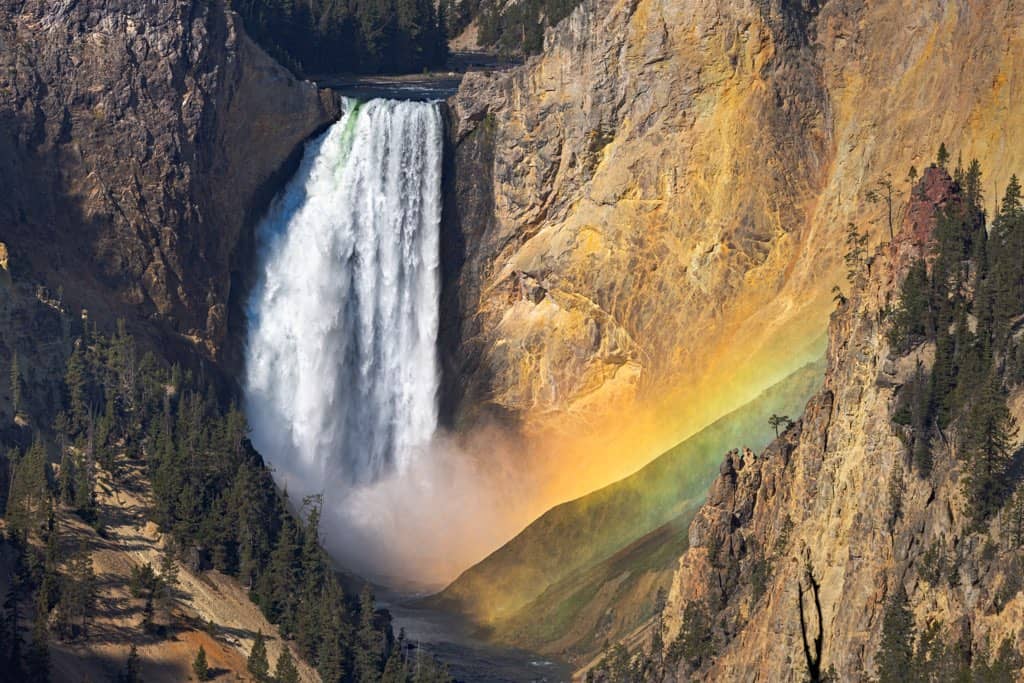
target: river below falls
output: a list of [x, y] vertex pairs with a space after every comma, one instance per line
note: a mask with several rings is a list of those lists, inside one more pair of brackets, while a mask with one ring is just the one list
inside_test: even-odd
[[495, 646], [473, 637], [467, 624], [457, 616], [439, 610], [417, 606], [407, 598], [382, 592], [378, 596], [378, 603], [392, 614], [395, 635], [403, 628], [408, 639], [416, 642], [447, 665], [453, 678], [462, 683], [569, 683], [574, 670], [571, 665], [553, 658], [515, 649]]

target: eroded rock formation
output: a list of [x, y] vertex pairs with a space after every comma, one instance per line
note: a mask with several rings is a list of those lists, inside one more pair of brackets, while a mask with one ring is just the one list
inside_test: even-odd
[[0, 206], [0, 235], [13, 254], [12, 261], [34, 280], [61, 286], [69, 307], [87, 307], [96, 320], [119, 316], [156, 323], [165, 346], [176, 336], [210, 359], [222, 355], [228, 335], [230, 294], [248, 255], [248, 230], [275, 187], [275, 178], [302, 141], [338, 115], [336, 98], [294, 78], [243, 35], [237, 16], [223, 2], [92, 0], [69, 3], [9, 0], [0, 4], [0, 181], [5, 193]]
[[[811, 340], [825, 330], [833, 285], [842, 282], [842, 236], [851, 220], [878, 240], [889, 240], [885, 202], [868, 202], [865, 193], [888, 174], [901, 192], [910, 166], [926, 167], [942, 140], [966, 159], [978, 157], [986, 169], [1024, 168], [1024, 149], [1012, 142], [1024, 132], [1024, 113], [1011, 102], [1023, 90], [1024, 8], [1001, 2], [812, 1], [587, 0], [547, 37], [544, 52], [510, 73], [469, 75], [451, 104], [452, 157], [448, 177], [449, 285], [446, 293], [448, 390], [455, 419], [472, 419], [482, 406], [535, 427], [623, 427], [620, 422], [593, 419], [612, 405], [618, 416], [645, 402], [671, 403], [671, 413], [658, 423], [694, 428], [743, 401], [810, 357]], [[1005, 186], [1009, 174], [988, 181]]]
[[[869, 680], [875, 675], [884, 609], [901, 583], [905, 588], [919, 624], [939, 623], [941, 639], [951, 646], [962, 638], [992, 653], [1004, 637], [1016, 638], [1024, 611], [1024, 595], [1002, 590], [1016, 580], [1018, 561], [997, 521], [981, 533], [972, 528], [959, 480], [963, 476], [951, 440], [934, 441], [935, 467], [929, 479], [919, 476], [908, 462], [908, 449], [892, 420], [898, 388], [913, 377], [919, 362], [927, 369], [934, 360], [934, 346], [925, 343], [907, 355], [890, 352], [882, 310], [891, 304], [912, 261], [931, 254], [937, 209], [962, 200], [946, 172], [932, 167], [918, 186], [897, 240], [876, 252], [869, 277], [831, 318], [827, 376], [820, 392], [809, 402], [802, 418], [761, 454], [733, 452], [725, 458], [719, 477], [689, 529], [689, 550], [682, 556], [664, 614], [669, 643], [678, 635], [688, 605], [696, 604], [709, 611], [718, 653], [695, 674], [684, 661], [668, 677], [674, 680], [803, 681], [806, 671], [802, 650], [798, 590], [808, 588], [808, 568], [820, 584], [824, 639], [823, 670], [833, 667], [840, 680]], [[936, 573], [928, 556], [941, 551], [942, 572]], [[817, 631], [816, 619], [811, 615], [811, 636]]]

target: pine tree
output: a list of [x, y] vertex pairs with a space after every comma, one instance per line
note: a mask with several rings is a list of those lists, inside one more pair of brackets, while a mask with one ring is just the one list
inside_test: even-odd
[[140, 667], [139, 657], [136, 645], [133, 643], [130, 647], [129, 653], [125, 665], [125, 667], [119, 679], [121, 683], [142, 683]]
[[158, 631], [155, 622], [155, 611], [154, 598], [152, 593], [148, 593], [146, 596], [143, 609], [143, 617], [141, 625], [145, 633], [153, 633]]
[[417, 655], [412, 678], [413, 683], [447, 683], [451, 678], [446, 667], [438, 662], [432, 657], [424, 652], [421, 648], [417, 648]]
[[896, 525], [903, 515], [903, 498], [905, 494], [905, 489], [903, 468], [902, 463], [898, 461], [893, 468], [890, 477], [888, 487], [889, 509], [888, 514], [887, 525], [890, 533], [894, 530]]
[[933, 464], [930, 444], [931, 426], [929, 408], [931, 383], [924, 370], [923, 363], [919, 360], [912, 378], [901, 390], [899, 395], [900, 405], [893, 417], [893, 423], [908, 425], [911, 429], [911, 438], [910, 445], [913, 464], [921, 477], [929, 477]]
[[360, 681], [365, 683], [379, 681], [384, 654], [384, 640], [380, 631], [375, 627], [375, 611], [373, 595], [369, 585], [364, 585], [360, 595], [359, 608], [359, 627], [356, 635], [357, 643], [355, 658], [356, 671]]
[[295, 592], [300, 583], [294, 524], [290, 518], [286, 517], [279, 533], [276, 546], [271, 554], [266, 575], [268, 585], [265, 593], [271, 607], [271, 613], [279, 625], [283, 634], [290, 635], [295, 631], [297, 602]]
[[338, 609], [343, 605], [344, 599], [336, 580], [327, 580], [319, 606], [323, 637], [319, 651], [318, 670], [324, 683], [340, 683], [345, 677], [345, 653], [352, 645], [352, 627], [344, 618], [343, 609]]
[[932, 326], [930, 317], [929, 296], [929, 283], [926, 264], [922, 258], [911, 264], [901, 289], [899, 304], [893, 315], [893, 325], [888, 335], [890, 343], [897, 352], [908, 352], [913, 344], [925, 338]]
[[55, 529], [44, 531], [42, 540], [46, 545], [41, 559], [32, 573], [38, 577], [35, 594], [36, 614], [46, 614], [48, 620], [52, 609], [57, 605], [61, 595], [61, 576], [58, 570], [59, 554], [59, 534]]
[[1018, 483], [1010, 502], [1003, 514], [1003, 523], [1002, 530], [1012, 548], [1017, 549], [1024, 547], [1024, 484]]
[[23, 535], [38, 529], [44, 518], [50, 498], [47, 457], [43, 443], [37, 439], [25, 455], [17, 460], [14, 465], [9, 495], [7, 502], [6, 518], [12, 530]]
[[107, 470], [114, 470], [114, 446], [118, 440], [117, 425], [117, 411], [113, 394], [108, 392], [105, 410], [95, 418], [95, 443], [97, 459]]
[[124, 319], [119, 319], [117, 323], [117, 332], [112, 341], [110, 352], [110, 365], [117, 382], [116, 393], [126, 411], [134, 411], [137, 403], [137, 371], [138, 365], [135, 346], [133, 338], [127, 333]]
[[652, 630], [653, 631], [649, 650], [648, 660], [655, 665], [660, 667], [663, 660], [664, 651], [665, 647], [664, 642], [664, 631], [665, 627], [663, 618], [661, 615], [661, 610], [659, 610], [655, 618]]
[[776, 438], [778, 439], [780, 427], [787, 429], [793, 424], [789, 417], [785, 415], [772, 414], [769, 419], [769, 425], [774, 429]]
[[401, 656], [401, 654], [397, 649], [393, 649], [388, 659], [381, 677], [381, 683], [406, 683], [409, 673]]
[[323, 628], [320, 621], [321, 613], [318, 607], [324, 587], [326, 563], [319, 542], [319, 523], [322, 500], [321, 496], [309, 496], [304, 501], [306, 523], [302, 531], [301, 567], [302, 583], [300, 590], [300, 601], [297, 613], [296, 637], [301, 653], [308, 658], [315, 659], [315, 655]]
[[291, 654], [290, 648], [286, 645], [283, 645], [281, 654], [278, 659], [275, 671], [275, 679], [276, 683], [299, 683], [299, 674]]
[[964, 176], [962, 187], [964, 197], [970, 206], [977, 212], [981, 212], [983, 203], [982, 171], [978, 159], [972, 159]]
[[881, 640], [877, 657], [878, 665], [878, 683], [903, 683], [912, 667], [914, 656], [915, 629], [913, 615], [910, 610], [908, 596], [901, 580], [886, 608], [883, 619]]
[[944, 324], [940, 323], [936, 338], [936, 353], [931, 376], [927, 413], [929, 417], [929, 422], [933, 422], [940, 429], [946, 428], [950, 420], [952, 411], [951, 399], [956, 383], [955, 348], [953, 337], [947, 331]]
[[0, 679], [14, 681], [22, 680], [25, 676], [22, 666], [22, 650], [23, 640], [19, 630], [18, 587], [17, 577], [13, 576], [11, 581], [3, 605], [2, 622], [0, 622]]
[[67, 389], [69, 414], [72, 427], [76, 432], [84, 428], [90, 408], [88, 402], [88, 380], [85, 356], [83, 348], [85, 344], [84, 339], [80, 339], [76, 343], [68, 361], [65, 377], [65, 385]]
[[206, 653], [204, 648], [201, 644], [192, 665], [193, 673], [197, 681], [205, 681], [209, 680], [209, 671]]
[[33, 625], [30, 643], [26, 650], [23, 664], [26, 683], [48, 683], [50, 677], [49, 632], [47, 624], [48, 611], [44, 609], [37, 609]]
[[261, 629], [258, 632], [248, 659], [247, 666], [248, 670], [253, 676], [257, 683], [261, 683], [267, 680], [269, 676], [269, 666], [265, 642]]
[[996, 350], [1002, 350], [1008, 337], [1010, 321], [1024, 311], [1024, 215], [1021, 187], [1017, 179], [1013, 175], [1004, 195], [999, 212], [992, 226], [990, 239], [993, 244], [988, 250], [989, 262], [988, 269], [991, 282], [991, 317]]
[[937, 672], [943, 660], [946, 656], [946, 650], [945, 645], [941, 637], [942, 633], [942, 623], [934, 620], [929, 622], [920, 635], [914, 653], [913, 666], [907, 676], [909, 680], [925, 683], [935, 680], [945, 680], [937, 677]]
[[18, 353], [16, 351], [12, 353], [10, 371], [11, 402], [13, 411], [16, 415], [21, 412], [22, 406], [22, 377], [21, 373]]
[[675, 662], [683, 662], [689, 669], [697, 670], [713, 656], [712, 626], [709, 617], [703, 606], [695, 601], [689, 601], [684, 608], [681, 628], [679, 634], [670, 646], [667, 655], [669, 660]]
[[1012, 215], [1020, 212], [1022, 207], [1022, 189], [1018, 178], [1014, 173], [1010, 179], [1002, 201], [1001, 210], [1002, 214]]
[[66, 575], [62, 578], [58, 611], [63, 631], [69, 635], [86, 634], [97, 599], [97, 585], [91, 555], [83, 545], [69, 562]]
[[949, 161], [950, 155], [948, 151], [944, 142], [941, 142], [938, 150], [936, 162], [939, 167], [945, 168]]
[[69, 506], [73, 505], [75, 501], [75, 486], [76, 470], [74, 466], [74, 459], [69, 450], [62, 448], [61, 451], [62, 455], [61, 458], [58, 490], [61, 504]]
[[95, 465], [88, 449], [79, 457], [79, 461], [74, 468], [74, 491], [73, 504], [77, 513], [85, 520], [90, 522], [95, 520], [97, 509], [95, 490]]
[[865, 273], [868, 234], [858, 232], [855, 223], [848, 223], [846, 239], [847, 250], [844, 256], [844, 261], [847, 268], [847, 280], [852, 284], [856, 283]]
[[168, 546], [161, 557], [159, 576], [153, 574], [152, 587], [150, 593], [153, 610], [159, 609], [162, 619], [167, 623], [172, 622], [172, 610], [178, 582], [178, 568], [174, 556], [173, 547]]
[[1008, 683], [1019, 679], [1019, 674], [1024, 665], [1021, 655], [1014, 646], [1011, 638], [1004, 638], [990, 663], [984, 653], [975, 658], [975, 665], [972, 677], [974, 683]]
[[894, 204], [894, 191], [895, 187], [891, 175], [887, 173], [886, 175], [877, 181], [876, 185], [867, 191], [866, 198], [869, 202], [874, 203], [884, 202], [887, 210], [887, 223], [889, 231], [890, 243], [894, 238], [895, 225]]
[[964, 485], [970, 516], [979, 523], [987, 519], [1001, 507], [1007, 493], [1008, 481], [1007, 474], [1010, 466], [1017, 429], [1015, 421], [1007, 408], [1005, 396], [998, 378], [993, 376], [985, 384], [979, 395], [975, 397], [965, 417], [961, 451], [967, 470]]

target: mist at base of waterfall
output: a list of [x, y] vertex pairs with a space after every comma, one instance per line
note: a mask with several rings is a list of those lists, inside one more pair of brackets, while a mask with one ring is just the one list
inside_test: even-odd
[[249, 301], [244, 404], [254, 442], [297, 508], [306, 495], [323, 495], [321, 533], [325, 546], [343, 567], [394, 586], [438, 586], [480, 558], [516, 530], [507, 512], [515, 500], [502, 501], [519, 476], [503, 467], [490, 442], [484, 461], [437, 431], [437, 401], [440, 373], [437, 357], [443, 123], [437, 103], [377, 100], [366, 103], [347, 101], [344, 118], [307, 145], [298, 171], [272, 206], [257, 231], [259, 275]]

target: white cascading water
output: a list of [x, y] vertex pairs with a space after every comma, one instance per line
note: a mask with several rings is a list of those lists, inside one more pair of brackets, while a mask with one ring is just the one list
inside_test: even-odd
[[259, 277], [249, 300], [244, 404], [253, 443], [274, 469], [274, 476], [296, 501], [309, 494], [323, 494], [321, 529], [327, 549], [348, 569], [392, 586], [412, 590], [439, 589], [539, 514], [520, 493], [532, 487], [520, 453], [502, 445], [502, 435], [485, 430], [468, 449], [436, 431], [439, 372], [436, 350], [439, 295], [439, 238], [443, 128], [438, 104], [376, 100], [363, 104], [347, 102], [344, 118], [307, 146], [298, 170], [257, 230]]
[[409, 461], [430, 440], [436, 427], [439, 372], [436, 354], [439, 287], [439, 238], [443, 128], [437, 104], [375, 99], [367, 103], [347, 102], [344, 117], [306, 148], [300, 169], [266, 216], [258, 232], [261, 274], [250, 300], [245, 395], [252, 442], [277, 470], [279, 482], [309, 492], [322, 492], [324, 486], [364, 486], [409, 466]]

